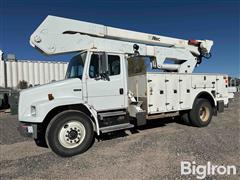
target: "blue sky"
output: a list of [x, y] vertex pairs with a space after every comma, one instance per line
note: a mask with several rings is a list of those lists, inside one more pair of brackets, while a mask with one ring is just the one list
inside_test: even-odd
[[68, 56], [44, 56], [34, 49], [29, 44], [29, 38], [31, 34], [38, 26], [47, 15], [54, 15], [102, 24], [122, 28], [173, 37], [187, 39], [210, 39], [214, 41], [214, 45], [212, 49], [212, 58], [203, 62], [194, 72], [216, 72], [228, 74], [236, 77], [240, 77], [240, 49], [239, 45], [240, 39], [240, 3], [236, 1], [167, 1], [154, 1], [150, 0], [140, 1], [121, 0], [111, 1], [92, 1], [54, 0], [43, 0], [35, 1], [23, 0], [19, 1], [15, 0], [0, 0], [0, 49], [7, 53], [14, 53], [18, 59], [56, 60], [63, 60], [67, 61], [72, 57]]

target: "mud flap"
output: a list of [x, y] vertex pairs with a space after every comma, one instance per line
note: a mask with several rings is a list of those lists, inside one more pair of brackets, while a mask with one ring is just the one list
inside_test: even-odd
[[222, 100], [218, 101], [217, 102], [217, 110], [219, 113], [224, 112], [224, 101]]
[[137, 125], [138, 126], [146, 125], [146, 112], [144, 111], [142, 112], [140, 112], [136, 113]]

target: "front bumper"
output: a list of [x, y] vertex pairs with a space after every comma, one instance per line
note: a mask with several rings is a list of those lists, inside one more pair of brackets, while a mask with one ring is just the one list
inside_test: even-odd
[[37, 124], [33, 124], [25, 123], [20, 122], [20, 124], [18, 128], [18, 130], [22, 136], [26, 137], [30, 137], [36, 139], [37, 139]]

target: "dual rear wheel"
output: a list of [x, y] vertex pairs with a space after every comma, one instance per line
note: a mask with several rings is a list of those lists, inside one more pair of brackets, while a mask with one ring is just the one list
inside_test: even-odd
[[204, 127], [208, 125], [211, 121], [213, 114], [213, 108], [211, 104], [208, 100], [203, 98], [199, 98], [198, 100], [197, 98], [193, 106], [193, 107], [190, 111], [185, 113], [182, 115], [182, 119], [186, 124], [191, 125], [198, 127]]

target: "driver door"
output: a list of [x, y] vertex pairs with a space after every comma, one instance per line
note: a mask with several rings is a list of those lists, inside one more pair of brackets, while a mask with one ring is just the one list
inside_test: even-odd
[[[125, 99], [127, 96], [127, 91], [125, 86], [124, 79], [126, 78], [125, 68], [123, 61], [124, 56], [121, 54], [107, 53], [109, 54], [103, 53], [92, 53], [90, 56], [90, 60], [88, 68], [87, 77], [87, 100], [89, 105], [93, 106], [94, 109], [98, 111], [121, 109], [126, 108], [126, 104]], [[103, 63], [103, 59], [105, 59], [104, 61]]]

